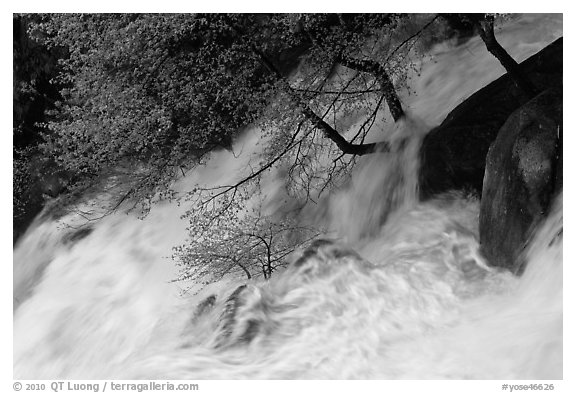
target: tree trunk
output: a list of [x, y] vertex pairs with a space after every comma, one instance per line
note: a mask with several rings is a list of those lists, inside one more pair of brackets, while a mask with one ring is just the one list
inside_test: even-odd
[[381, 89], [387, 103], [392, 116], [395, 122], [397, 122], [405, 116], [405, 114], [402, 108], [401, 103], [397, 95], [393, 84], [387, 72], [383, 72], [385, 73], [379, 74], [377, 78], [381, 86]]
[[272, 270], [271, 261], [268, 261], [267, 266], [268, 275], [268, 279], [271, 278], [272, 272]]
[[320, 129], [328, 139], [332, 140], [344, 154], [352, 154], [361, 156], [379, 150], [389, 150], [389, 145], [385, 142], [365, 144], [351, 144], [343, 137], [331, 126], [327, 123], [311, 109], [305, 105], [301, 105], [304, 114], [312, 123], [312, 124]]
[[301, 99], [293, 90], [285, 79], [271, 61], [253, 44], [251, 44], [252, 51], [257, 55], [265, 67], [280, 81], [284, 84], [288, 92], [292, 98], [300, 107], [304, 115], [317, 127], [321, 129], [326, 137], [334, 142], [344, 154], [362, 155], [371, 153], [377, 150], [389, 151], [389, 147], [388, 143], [384, 142], [364, 144], [353, 144], [349, 142], [343, 137], [331, 126], [327, 123], [308, 106]]
[[474, 23], [488, 51], [497, 58], [504, 67], [516, 84], [528, 98], [530, 98], [536, 95], [536, 89], [517, 63], [500, 44], [495, 37], [494, 28], [494, 18], [490, 14], [480, 20], [475, 18]]
[[336, 130], [326, 122], [312, 110], [292, 88], [276, 66], [272, 62], [254, 43], [251, 39], [244, 34], [241, 29], [232, 22], [230, 22], [230, 26], [247, 42], [252, 52], [257, 56], [259, 60], [277, 80], [283, 84], [287, 92], [297, 105], [301, 108], [304, 115], [317, 127], [321, 129], [326, 137], [334, 142], [344, 154], [362, 155], [371, 153], [377, 151], [389, 151], [390, 147], [388, 143], [384, 142], [364, 144], [353, 144], [349, 142]]
[[337, 59], [338, 62], [348, 68], [358, 71], [368, 73], [375, 77], [379, 84], [392, 116], [395, 122], [397, 122], [405, 116], [401, 103], [390, 77], [384, 66], [377, 62], [365, 59], [361, 60], [351, 58], [346, 56], [340, 55]]
[[246, 275], [248, 280], [250, 280], [252, 278], [250, 273], [248, 269], [243, 265], [240, 263], [236, 261], [234, 262], [243, 270]]

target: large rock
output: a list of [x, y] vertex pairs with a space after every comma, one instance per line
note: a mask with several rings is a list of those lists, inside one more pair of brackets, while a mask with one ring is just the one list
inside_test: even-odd
[[481, 251], [491, 265], [507, 268], [519, 274], [523, 269], [524, 263], [521, 257], [521, 253], [535, 227], [546, 215], [551, 205], [553, 198], [562, 188], [562, 86], [556, 86], [545, 91], [514, 112], [508, 119], [500, 130], [494, 144], [490, 147], [487, 157], [480, 212], [480, 233]]
[[[420, 155], [421, 165], [419, 176], [420, 194], [422, 199], [427, 199], [441, 193], [451, 190], [469, 191], [479, 196], [482, 191], [486, 155], [499, 130], [511, 113], [528, 101], [506, 74], [475, 93], [452, 111], [440, 126], [428, 133], [423, 142]], [[562, 83], [562, 54], [563, 48], [562, 37], [520, 64], [521, 66], [540, 93], [550, 86]]]

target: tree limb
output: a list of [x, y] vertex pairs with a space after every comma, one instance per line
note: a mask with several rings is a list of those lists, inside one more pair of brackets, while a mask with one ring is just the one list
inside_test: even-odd
[[401, 103], [396, 92], [392, 81], [384, 66], [377, 62], [369, 59], [358, 59], [342, 54], [338, 54], [337, 61], [344, 66], [357, 71], [368, 73], [374, 76], [380, 85], [381, 91], [386, 100], [394, 121], [397, 122], [405, 116]]
[[468, 16], [472, 21], [474, 26], [478, 32], [488, 51], [497, 58], [508, 73], [514, 82], [528, 98], [535, 96], [537, 90], [518, 64], [502, 46], [496, 39], [494, 29], [494, 15], [484, 15], [484, 17], [480, 18], [476, 16]]
[[[350, 143], [331, 126], [315, 113], [308, 105], [303, 102], [301, 98], [292, 88], [276, 66], [271, 61], [254, 43], [247, 38], [248, 43], [252, 51], [264, 66], [283, 86], [291, 98], [300, 108], [305, 116], [317, 127], [322, 130], [325, 136], [336, 144], [340, 150], [346, 154], [362, 155], [371, 153], [377, 150], [389, 150], [389, 145], [385, 142], [357, 145]], [[239, 35], [244, 36], [239, 28], [232, 23], [233, 28]]]

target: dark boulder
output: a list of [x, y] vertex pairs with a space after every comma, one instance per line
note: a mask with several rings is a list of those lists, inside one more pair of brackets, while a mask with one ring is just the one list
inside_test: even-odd
[[480, 211], [480, 233], [481, 251], [491, 265], [506, 268], [520, 274], [524, 266], [521, 254], [533, 230], [546, 216], [554, 197], [562, 188], [562, 86], [557, 86], [546, 90], [518, 109], [511, 115], [500, 130], [495, 141], [488, 151]]
[[[506, 73], [501, 77], [475, 93], [454, 109], [450, 113], [440, 126], [428, 133], [423, 142], [420, 153], [421, 165], [419, 175], [420, 195], [423, 200], [450, 190], [463, 190], [481, 196], [486, 155], [491, 144], [495, 140], [499, 130], [510, 115], [528, 101]], [[520, 64], [522, 69], [540, 93], [552, 85], [562, 84], [562, 54], [563, 48], [562, 37]]]

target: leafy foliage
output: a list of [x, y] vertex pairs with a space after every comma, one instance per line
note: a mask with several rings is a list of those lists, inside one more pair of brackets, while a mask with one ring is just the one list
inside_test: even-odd
[[247, 125], [259, 126], [266, 144], [259, 166], [238, 183], [215, 190], [195, 190], [192, 196], [199, 198], [199, 204], [189, 212], [191, 241], [177, 250], [175, 258], [182, 268], [181, 280], [194, 275], [211, 281], [236, 270], [249, 278], [259, 275], [267, 277], [286, 263], [286, 256], [318, 234], [290, 219], [247, 207], [257, 202], [248, 196], [263, 173], [272, 168], [283, 168], [289, 192], [307, 200], [317, 198], [325, 190], [342, 183], [358, 156], [389, 147], [385, 141], [370, 143], [366, 142], [376, 124], [386, 120], [399, 121], [405, 114], [397, 91], [405, 87], [410, 68], [415, 70], [418, 46], [414, 46], [421, 32], [438, 21], [438, 17], [389, 14], [121, 14], [42, 15], [29, 32], [49, 49], [66, 48], [67, 55], [60, 60], [61, 73], [53, 81], [62, 87], [53, 120], [49, 122], [42, 152], [74, 175], [76, 188], [88, 187], [103, 174], [123, 168], [131, 177], [131, 195], [138, 201], [149, 201], [155, 195], [171, 197], [169, 182], [188, 169], [203, 163], [210, 152], [219, 147], [230, 148], [234, 137]]
[[[206, 200], [200, 202], [195, 209], [187, 213], [190, 220], [188, 243], [177, 248], [173, 258], [181, 269], [178, 279], [183, 281], [193, 278], [206, 284], [217, 281], [228, 274], [242, 274], [248, 279], [260, 277], [269, 279], [273, 273], [287, 265], [291, 254], [299, 248], [305, 246], [322, 233], [316, 229], [300, 224], [292, 217], [280, 217], [273, 215], [265, 215], [261, 205], [263, 198], [259, 192], [256, 196], [237, 198], [228, 194], [217, 200], [211, 200], [215, 205], [210, 206]], [[227, 205], [224, 210], [221, 205]]]
[[186, 15], [52, 15], [49, 20], [36, 26], [46, 34], [49, 45], [61, 45], [69, 48], [70, 57], [62, 62], [65, 70], [59, 81], [72, 86], [62, 92], [64, 99], [60, 107], [61, 119], [49, 125], [52, 133], [45, 147], [64, 167], [89, 179], [109, 168], [122, 164], [135, 166], [140, 196], [150, 196], [159, 186], [164, 187], [182, 168], [199, 162], [206, 153], [218, 146], [229, 147], [233, 136], [240, 128], [254, 121], [269, 95], [265, 77], [257, 75], [259, 65], [227, 37], [231, 33], [217, 16], [198, 17]]
[[43, 160], [39, 145], [43, 140], [44, 124], [49, 118], [49, 112], [60, 97], [57, 85], [50, 82], [58, 73], [57, 59], [65, 55], [61, 48], [50, 50], [30, 37], [27, 31], [29, 25], [38, 21], [41, 17], [37, 15], [22, 15], [14, 14], [13, 19], [13, 199], [14, 241], [18, 237], [26, 223], [40, 210], [44, 202], [43, 193], [50, 193], [50, 189], [54, 185], [53, 174], [57, 169], [50, 160]]
[[[236, 133], [248, 124], [257, 124], [273, 137], [271, 154], [280, 153], [299, 126], [302, 131], [290, 150], [293, 161], [300, 170], [291, 177], [306, 183], [320, 176], [346, 170], [352, 160], [337, 158], [334, 164], [317, 166], [318, 173], [305, 174], [303, 161], [316, 161], [319, 156], [337, 156], [354, 141], [361, 147], [377, 116], [382, 116], [382, 77], [376, 73], [384, 70], [398, 87], [404, 85], [407, 65], [411, 64], [408, 45], [400, 49], [396, 47], [417, 28], [408, 16], [400, 15], [364, 14], [353, 15], [319, 14], [229, 15], [221, 14], [193, 15], [171, 14], [46, 15], [32, 30], [49, 48], [66, 47], [70, 55], [61, 62], [64, 71], [56, 81], [69, 87], [62, 90], [58, 121], [49, 122], [50, 135], [44, 147], [45, 152], [52, 155], [62, 167], [89, 181], [110, 167], [128, 164], [138, 181], [134, 196], [148, 197], [166, 186], [183, 169], [201, 163], [207, 153], [217, 147], [229, 147]], [[351, 142], [344, 139], [350, 125], [345, 119], [361, 115], [367, 119], [351, 136]], [[373, 66], [367, 70], [352, 69], [340, 66], [344, 57]], [[285, 65], [285, 59], [303, 55], [298, 74], [289, 76], [292, 65]], [[366, 145], [366, 149], [351, 149], [343, 153], [368, 152], [371, 147]], [[342, 140], [335, 147], [325, 136]], [[318, 127], [318, 121], [324, 122], [325, 128]]]

